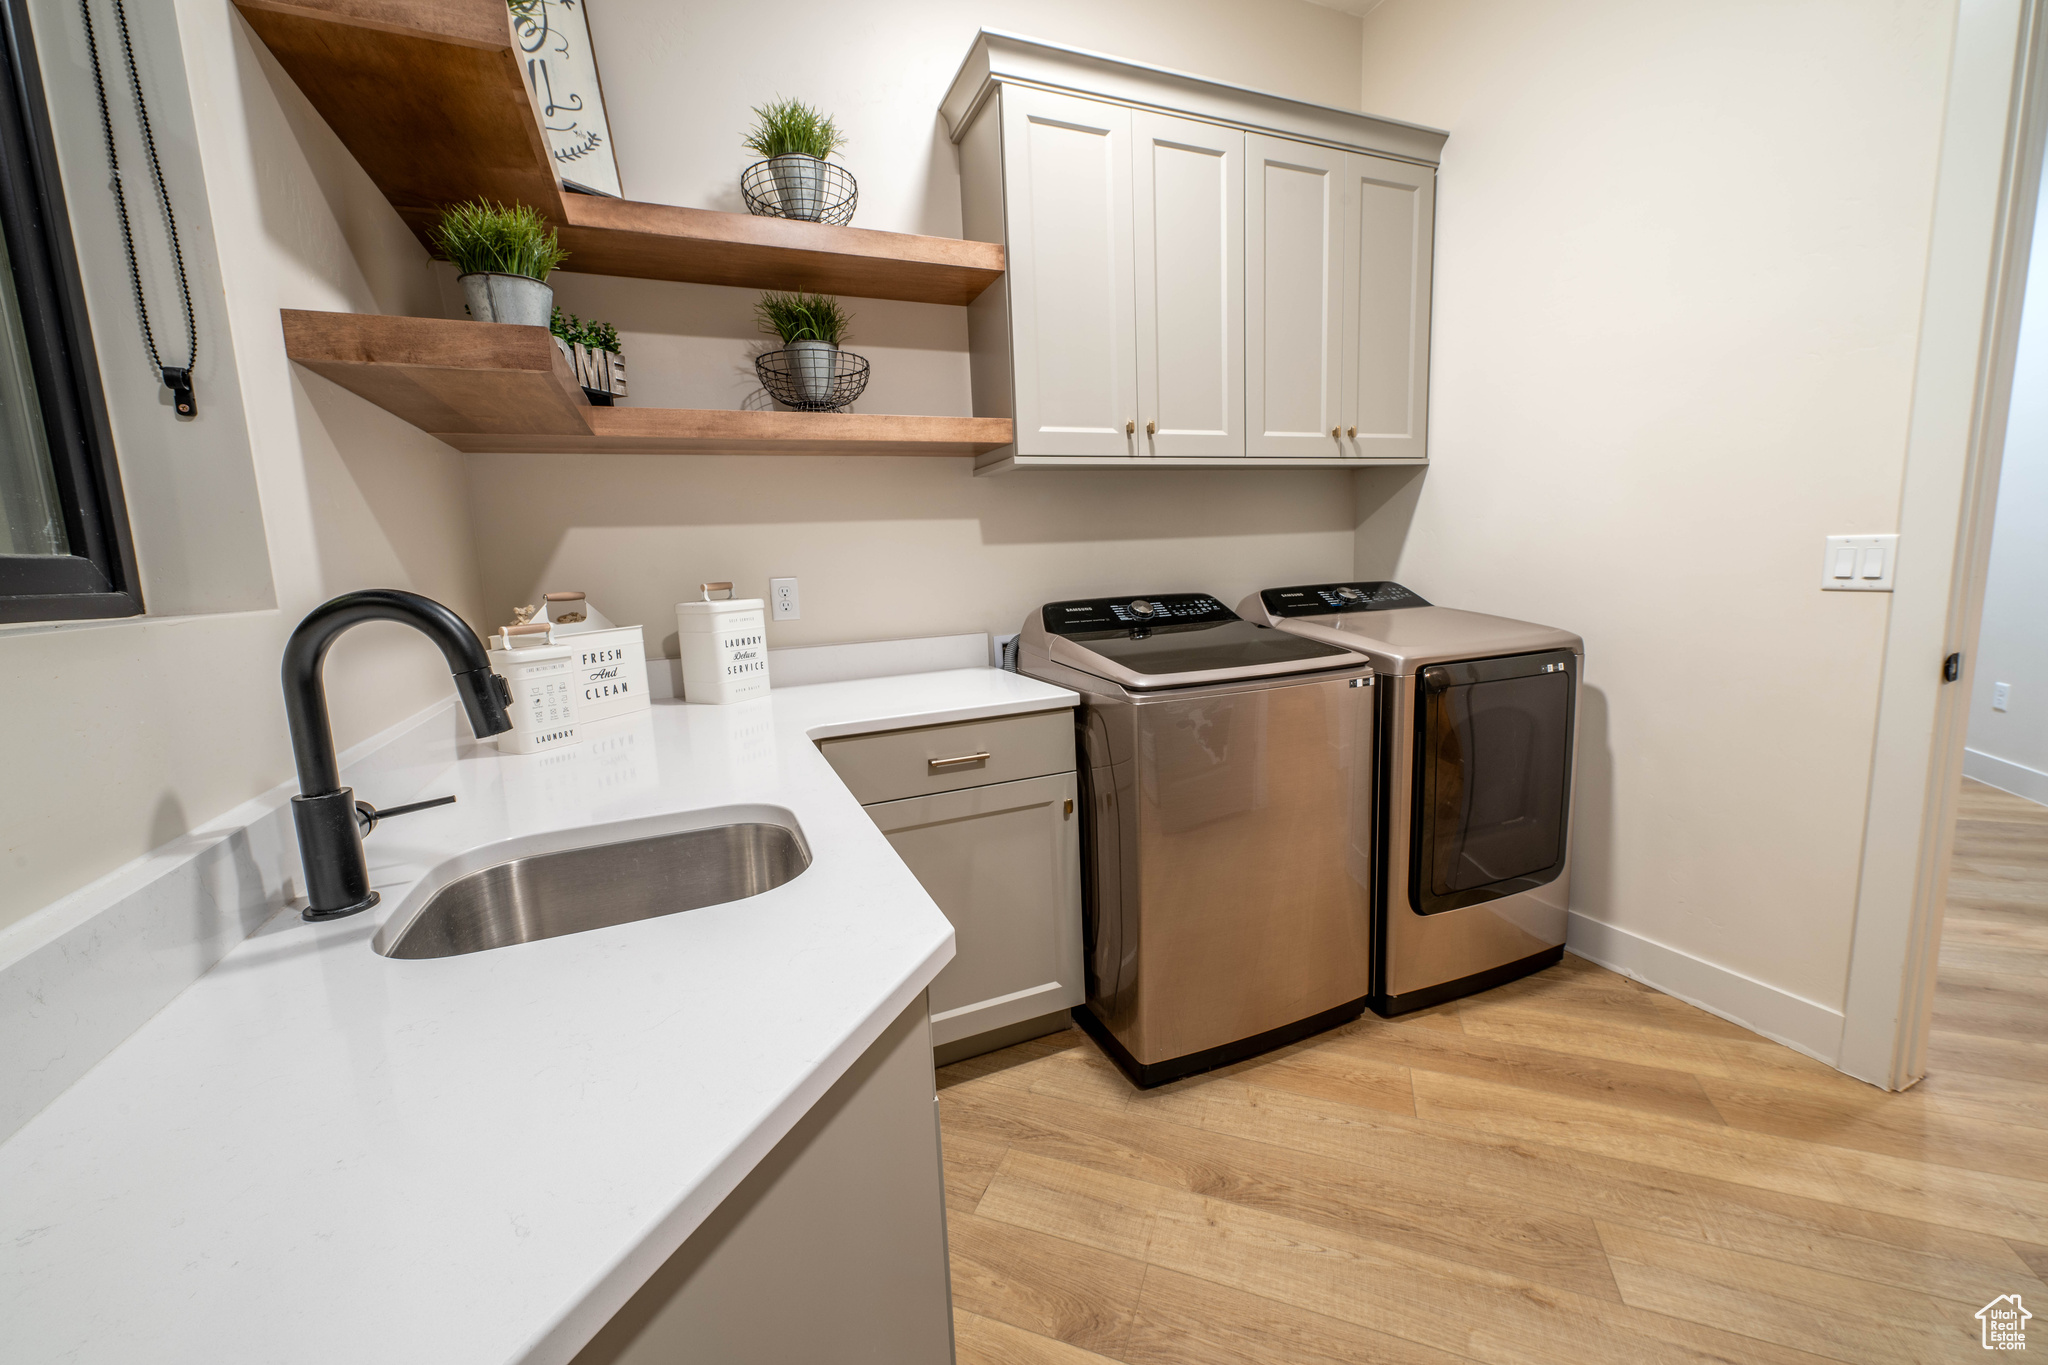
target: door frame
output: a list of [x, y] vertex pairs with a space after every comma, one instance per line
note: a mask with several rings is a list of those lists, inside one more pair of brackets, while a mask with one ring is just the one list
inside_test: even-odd
[[[1967, 725], [1971, 668], [1979, 626], [2021, 311], [2048, 125], [2048, 0], [1970, 0], [1959, 7], [1953, 45], [1901, 498], [1899, 574], [1891, 597], [1838, 1068], [1888, 1090], [1905, 1089], [1923, 1076]], [[1961, 654], [1961, 676], [1944, 682], [1944, 659]]]

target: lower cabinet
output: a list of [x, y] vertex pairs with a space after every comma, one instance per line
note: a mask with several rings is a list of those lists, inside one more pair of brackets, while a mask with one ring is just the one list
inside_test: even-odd
[[954, 1358], [941, 1157], [926, 1001], [920, 997], [899, 1017], [578, 1354], [570, 1365], [674, 1365], [678, 1362], [754, 1365], [830, 1362], [834, 1365], [952, 1365]]
[[822, 751], [956, 930], [956, 956], [929, 988], [933, 1041], [941, 1064], [1064, 1027], [1066, 1011], [1084, 1000], [1079, 838], [1072, 712], [1061, 710], [821, 741]]
[[1011, 1041], [1003, 1031], [1083, 1002], [1080, 893], [1075, 774], [1067, 773], [869, 805], [868, 813], [953, 924], [957, 956], [929, 987], [934, 1045], [956, 1055], [972, 1055], [949, 1045], [986, 1034], [995, 1047]]

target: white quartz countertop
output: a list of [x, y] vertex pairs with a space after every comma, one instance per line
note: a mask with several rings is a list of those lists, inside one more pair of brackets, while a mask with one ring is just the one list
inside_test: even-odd
[[[816, 750], [815, 738], [1069, 707], [1074, 694], [1003, 671], [972, 669], [777, 690], [761, 701], [719, 708], [658, 702], [650, 713], [591, 726], [578, 747], [521, 757], [469, 739], [455, 711], [440, 712], [348, 775], [359, 798], [383, 805], [454, 793], [457, 804], [391, 820], [366, 842], [381, 906], [351, 919], [308, 926], [290, 909], [276, 915], [0, 1147], [0, 1356], [12, 1365], [46, 1362], [289, 1362], [293, 1365], [567, 1361], [952, 958], [952, 928]], [[559, 848], [563, 829], [586, 830], [592, 843], [765, 815], [799, 826], [813, 863], [785, 886], [740, 902], [460, 957], [400, 962], [372, 952], [373, 933], [441, 863], [484, 847]]]

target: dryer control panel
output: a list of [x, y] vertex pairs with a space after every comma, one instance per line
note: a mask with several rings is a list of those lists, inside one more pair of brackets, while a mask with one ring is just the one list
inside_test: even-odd
[[1042, 609], [1042, 622], [1048, 633], [1072, 637], [1134, 628], [1217, 624], [1240, 620], [1236, 613], [1208, 594], [1158, 594], [1141, 596], [1066, 601], [1047, 604]]
[[1377, 581], [1291, 587], [1263, 590], [1260, 596], [1265, 608], [1276, 618], [1318, 616], [1340, 613], [1377, 611], [1430, 606], [1429, 602], [1401, 585], [1390, 581]]

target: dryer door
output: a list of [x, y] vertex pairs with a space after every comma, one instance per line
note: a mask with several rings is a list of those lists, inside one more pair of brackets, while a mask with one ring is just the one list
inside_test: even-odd
[[1540, 653], [1433, 665], [1421, 669], [1418, 689], [1415, 800], [1409, 891], [1416, 912], [1432, 915], [1537, 888], [1555, 879], [1566, 864], [1577, 660], [1571, 650]]

